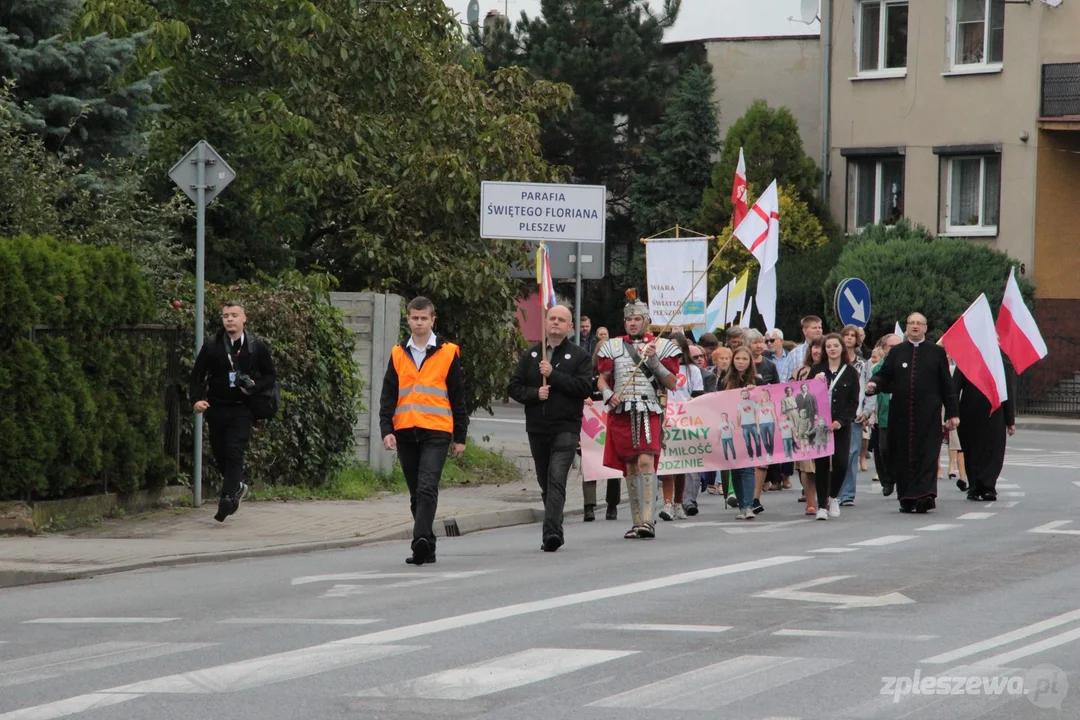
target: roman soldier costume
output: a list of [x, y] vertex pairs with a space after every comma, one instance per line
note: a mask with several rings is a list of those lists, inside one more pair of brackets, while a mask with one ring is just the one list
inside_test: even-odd
[[[619, 403], [611, 408], [605, 442], [604, 465], [624, 472], [634, 525], [625, 538], [654, 537], [657, 484], [656, 470], [662, 448], [663, 420], [666, 404], [666, 391], [661, 381], [670, 374], [678, 375], [680, 350], [675, 342], [648, 333], [649, 315], [647, 306], [636, 298], [636, 291], [630, 289], [627, 293], [628, 302], [624, 308], [624, 319], [642, 317], [642, 334], [635, 336], [626, 335], [610, 339], [603, 344], [597, 355], [597, 372], [611, 378], [608, 389], [604, 390], [604, 401], [609, 401], [613, 395], [618, 395]], [[638, 473], [637, 460], [641, 455], [652, 455], [654, 460], [653, 471], [649, 473]], [[649, 345], [655, 346], [655, 354], [645, 358], [644, 349]]]

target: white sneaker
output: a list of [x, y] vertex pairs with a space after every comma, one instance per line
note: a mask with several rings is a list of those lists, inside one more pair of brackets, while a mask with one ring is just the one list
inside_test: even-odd
[[829, 507], [827, 513], [829, 518], [839, 518], [841, 513], [840, 508], [840, 504], [838, 498], [831, 498], [829, 502]]
[[747, 508], [740, 508], [736, 516], [736, 519], [741, 520], [745, 519], [747, 512]]
[[674, 518], [677, 520], [686, 519], [687, 517], [684, 506], [681, 504], [676, 504], [674, 507]]
[[674, 508], [671, 503], [666, 503], [663, 507], [659, 513], [660, 519], [667, 521], [671, 521], [675, 518]]
[[829, 514], [827, 510], [823, 508], [816, 510], [816, 520], [829, 520]]

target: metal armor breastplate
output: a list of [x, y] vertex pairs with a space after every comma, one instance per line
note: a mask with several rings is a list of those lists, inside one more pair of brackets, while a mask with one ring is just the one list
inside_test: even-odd
[[627, 349], [623, 340], [618, 337], [609, 343], [614, 366], [613, 379], [615, 392], [619, 393], [623, 401], [619, 407], [615, 408], [615, 412], [651, 412], [657, 414], [662, 414], [659, 395], [642, 367], [635, 372], [636, 364]]

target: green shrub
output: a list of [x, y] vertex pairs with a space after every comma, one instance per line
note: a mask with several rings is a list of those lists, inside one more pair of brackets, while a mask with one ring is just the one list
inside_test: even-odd
[[[269, 343], [283, 399], [278, 417], [266, 423], [258, 423], [247, 456], [247, 476], [257, 482], [279, 485], [321, 486], [353, 460], [354, 430], [362, 387], [360, 371], [353, 358], [354, 336], [343, 327], [340, 311], [330, 305], [325, 279], [292, 277], [287, 280], [262, 279], [271, 286], [248, 283], [232, 286], [206, 285], [205, 327], [208, 338], [221, 329], [220, 310], [224, 300], [235, 299], [245, 304], [248, 330]], [[182, 304], [178, 310], [167, 310], [172, 323], [184, 329], [183, 347], [194, 347], [194, 287], [191, 281], [169, 285], [167, 291]], [[185, 422], [184, 467], [190, 472], [191, 424]], [[184, 352], [183, 373], [186, 388], [193, 364], [191, 353]], [[209, 478], [219, 479], [210, 462], [203, 463]], [[203, 448], [209, 461], [209, 443], [206, 435]], [[184, 412], [190, 407], [185, 395]]]
[[[985, 293], [995, 314], [999, 307], [1011, 266], [1017, 264], [1004, 253], [974, 242], [960, 239], [936, 239], [924, 228], [903, 221], [892, 228], [871, 226], [851, 238], [825, 282], [822, 292], [828, 311], [828, 324], [835, 328], [840, 326], [832, 301], [836, 288], [842, 280], [852, 277], [863, 279], [870, 289], [872, 301], [871, 318], [866, 330], [871, 339], [892, 332], [896, 322], [903, 324], [909, 314], [917, 311], [927, 316], [930, 338], [935, 340], [949, 328], [981, 293]], [[1029, 306], [1033, 303], [1034, 287], [1027, 279], [1017, 278]]]
[[164, 413], [162, 375], [163, 365], [156, 354], [161, 346], [116, 328], [148, 322], [154, 314], [152, 294], [134, 261], [118, 249], [64, 243], [48, 238], [20, 237], [0, 240], [0, 370], [0, 395], [7, 405], [0, 423], [0, 500], [57, 498], [100, 491], [106, 481], [110, 490], [129, 492], [145, 487], [151, 472], [157, 484], [176, 474], [175, 464], [164, 455], [161, 430]]

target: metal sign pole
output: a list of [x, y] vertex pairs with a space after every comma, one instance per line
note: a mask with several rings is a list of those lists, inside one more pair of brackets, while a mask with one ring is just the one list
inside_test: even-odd
[[582, 247], [581, 243], [576, 243], [575, 274], [576, 278], [575, 297], [575, 332], [576, 342], [580, 347], [581, 343], [581, 315], [582, 293]]
[[[193, 161], [196, 165], [196, 200], [197, 212], [196, 269], [195, 348], [196, 359], [201, 350], [204, 338], [204, 301], [205, 243], [205, 218], [206, 164], [205, 143], [200, 142], [197, 147], [197, 156]], [[202, 503], [202, 453], [203, 415], [197, 412], [194, 417], [194, 436], [193, 507], [200, 507]]]

